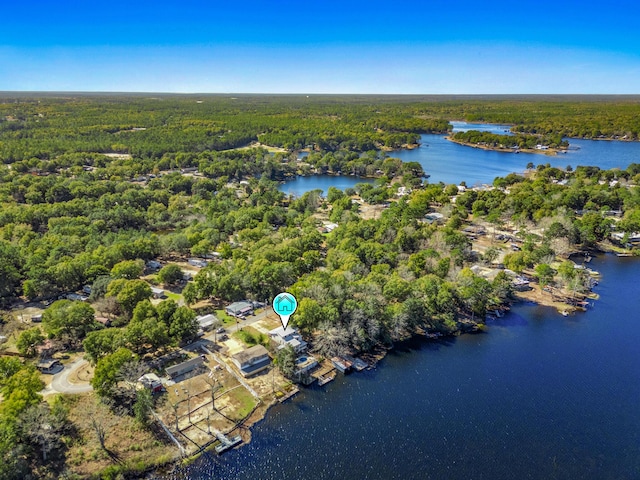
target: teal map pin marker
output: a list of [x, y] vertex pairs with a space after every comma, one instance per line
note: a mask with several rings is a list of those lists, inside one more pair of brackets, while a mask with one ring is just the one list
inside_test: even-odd
[[291, 294], [284, 292], [276, 296], [273, 302], [273, 308], [275, 313], [279, 315], [284, 329], [286, 330], [288, 325], [290, 316], [294, 313], [297, 308], [297, 301], [295, 297]]

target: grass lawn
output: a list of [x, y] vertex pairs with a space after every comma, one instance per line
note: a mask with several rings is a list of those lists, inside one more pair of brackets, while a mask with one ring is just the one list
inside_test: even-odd
[[234, 406], [232, 417], [237, 421], [242, 419], [248, 415], [256, 405], [255, 399], [245, 388], [237, 388], [228, 393]]
[[178, 302], [182, 299], [182, 295], [177, 293], [173, 293], [169, 291], [165, 291], [167, 298], [171, 299], [177, 302]]
[[216, 317], [226, 325], [227, 324], [235, 324], [237, 320], [233, 317], [229, 315], [223, 310], [222, 309], [220, 310], [216, 310], [215, 313]]
[[269, 338], [264, 334], [255, 329], [250, 326], [244, 326], [243, 329], [233, 333], [232, 336], [243, 342], [246, 345], [250, 347], [259, 344], [266, 346], [269, 346]]

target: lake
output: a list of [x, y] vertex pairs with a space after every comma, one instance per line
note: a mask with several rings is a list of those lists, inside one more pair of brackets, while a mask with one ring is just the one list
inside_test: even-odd
[[586, 313], [563, 317], [554, 310], [529, 304], [516, 306], [503, 318], [490, 322], [488, 333], [462, 336], [441, 342], [415, 340], [390, 353], [375, 370], [342, 376], [324, 387], [307, 389], [291, 402], [271, 409], [265, 419], [253, 428], [253, 442], [223, 455], [206, 454], [185, 470], [166, 478], [177, 479], [426, 479], [640, 479], [640, 325], [637, 308], [640, 289], [638, 260], [608, 255], [594, 258], [591, 266], [602, 274], [602, 280], [595, 290], [602, 298]]
[[[568, 139], [570, 147], [568, 152], [553, 156], [549, 155], [490, 151], [464, 146], [445, 140], [444, 135], [427, 134], [421, 136], [421, 145], [414, 149], [389, 152], [389, 156], [399, 158], [406, 162], [419, 162], [429, 176], [429, 183], [459, 184], [463, 180], [470, 186], [484, 184], [491, 184], [497, 176], [503, 177], [511, 173], [523, 173], [529, 161], [535, 165], [548, 163], [552, 166], [564, 168], [570, 164], [573, 168], [579, 165], [599, 166], [604, 169], [617, 168], [625, 168], [632, 163], [640, 163], [640, 142]], [[360, 182], [372, 182], [373, 180], [347, 176], [319, 176], [298, 177], [281, 185], [281, 191], [299, 196], [310, 190], [322, 189], [325, 193], [330, 185], [342, 189], [351, 187]], [[451, 122], [456, 132], [474, 129], [495, 133], [506, 134], [510, 125], [478, 124], [462, 122]]]
[[[390, 156], [399, 158], [406, 162], [414, 161], [421, 164], [426, 173], [430, 175], [429, 183], [443, 182], [449, 184], [464, 181], [470, 186], [482, 184], [491, 184], [497, 176], [503, 177], [511, 173], [521, 173], [525, 171], [527, 163], [531, 162], [535, 165], [548, 163], [552, 166], [563, 168], [570, 165], [574, 168], [579, 165], [597, 166], [604, 169], [625, 168], [631, 163], [640, 163], [640, 142], [568, 139], [570, 145], [568, 153], [560, 153], [554, 156], [550, 155], [488, 151], [461, 145], [445, 140], [443, 135], [426, 134], [421, 136], [421, 146], [411, 150], [402, 150], [390, 152]], [[498, 125], [464, 124], [464, 122], [455, 122], [453, 131], [475, 129], [480, 129], [494, 133], [503, 133], [508, 126]]]
[[323, 191], [323, 195], [326, 196], [328, 188], [332, 186], [342, 190], [355, 187], [359, 183], [373, 183], [375, 179], [341, 175], [340, 176], [322, 175], [314, 175], [310, 176], [299, 176], [292, 180], [285, 182], [279, 186], [279, 190], [288, 195], [293, 195], [298, 198], [308, 191], [319, 189]]

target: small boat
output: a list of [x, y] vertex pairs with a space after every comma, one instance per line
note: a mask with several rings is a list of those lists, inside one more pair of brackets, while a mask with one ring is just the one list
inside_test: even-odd
[[565, 317], [566, 317], [570, 314], [565, 310], [564, 310], [560, 313]]

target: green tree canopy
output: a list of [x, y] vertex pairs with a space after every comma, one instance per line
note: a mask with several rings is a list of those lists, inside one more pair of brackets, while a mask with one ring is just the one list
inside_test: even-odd
[[83, 339], [87, 333], [102, 327], [95, 320], [95, 313], [92, 307], [86, 303], [78, 301], [64, 300], [60, 300], [55, 302], [48, 308], [43, 313], [42, 321], [45, 332], [52, 337], [74, 344]]

